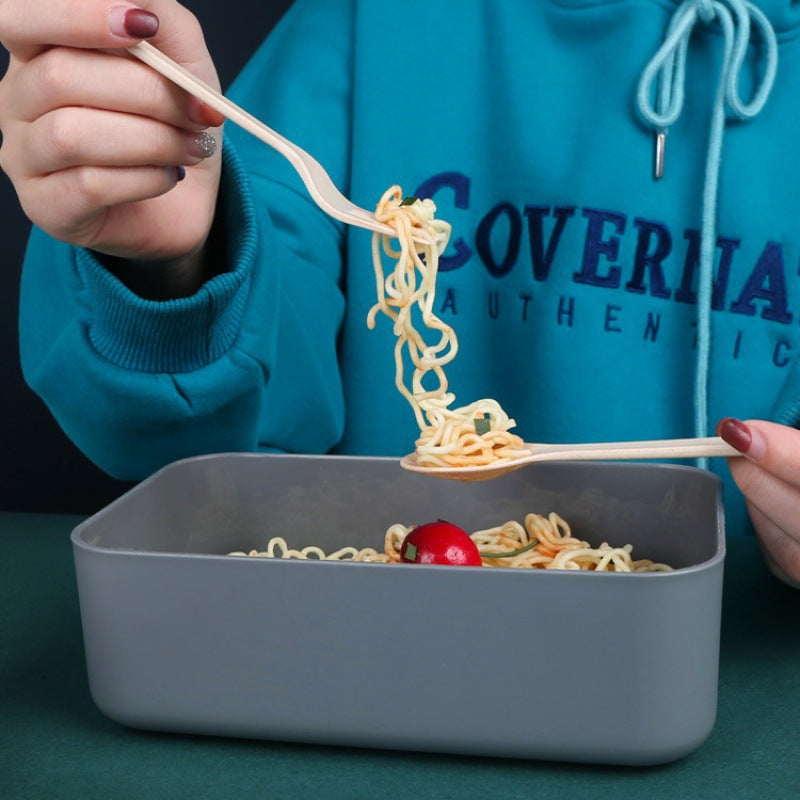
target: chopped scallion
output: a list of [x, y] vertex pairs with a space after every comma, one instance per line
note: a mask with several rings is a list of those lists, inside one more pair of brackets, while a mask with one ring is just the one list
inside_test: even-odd
[[417, 197], [413, 196], [407, 196], [398, 204], [401, 206], [409, 206], [414, 204], [418, 199]]
[[485, 558], [505, 558], [517, 556], [535, 547], [540, 542], [537, 540], [533, 540], [529, 543], [521, 548], [510, 551], [494, 553], [486, 552], [481, 552], [480, 555]]
[[491, 420], [489, 416], [485, 416], [482, 418], [476, 418], [474, 421], [475, 430], [478, 435], [482, 435], [488, 433], [491, 429]]

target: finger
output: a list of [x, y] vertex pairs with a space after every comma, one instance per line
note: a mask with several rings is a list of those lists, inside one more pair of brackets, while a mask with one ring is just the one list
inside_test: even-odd
[[54, 237], [88, 247], [95, 235], [108, 209], [157, 197], [174, 188], [186, 173], [177, 168], [149, 166], [135, 167], [89, 167], [83, 166], [65, 170], [27, 182], [19, 198], [23, 208], [32, 207], [46, 210], [36, 219], [37, 225]]
[[729, 466], [733, 479], [746, 498], [750, 506], [758, 510], [775, 525], [796, 538], [800, 549], [800, 517], [797, 512], [800, 507], [800, 488], [786, 482], [752, 462], [744, 458], [729, 459]]
[[186, 170], [185, 179], [179, 183], [176, 168], [145, 167], [127, 168], [78, 167], [25, 183], [24, 205], [29, 202], [45, 210], [36, 224], [55, 238], [122, 258], [171, 259], [192, 251], [205, 239], [214, 209], [215, 193], [208, 188], [218, 182], [218, 170]]
[[[0, 6], [0, 40], [8, 51], [21, 60], [32, 58], [48, 46], [63, 45], [80, 48], [103, 48], [126, 47], [143, 38], [152, 39], [158, 31], [160, 21], [157, 14], [145, 8], [119, 0], [39, 0], [33, 5], [27, 0], [5, 0]], [[155, 5], [146, 1], [141, 6]]]
[[790, 485], [800, 486], [800, 431], [790, 427], [760, 420], [752, 420], [742, 421], [726, 417], [717, 427], [717, 432], [723, 439], [741, 452], [750, 461]]
[[[141, 62], [98, 51], [58, 47], [43, 53], [18, 72], [8, 91], [6, 101], [14, 108], [17, 119], [31, 122], [53, 110], [67, 106], [89, 107], [133, 114], [155, 119], [179, 127], [199, 130], [207, 127], [207, 123], [190, 96]], [[97, 75], [103, 75], [103, 80], [97, 81]]]
[[771, 570], [782, 580], [800, 589], [800, 544], [790, 536], [781, 527], [777, 525], [760, 509], [750, 506], [751, 517], [758, 533], [759, 539], [765, 559]]
[[[170, 167], [77, 167], [28, 182], [24, 196], [19, 197], [24, 207], [30, 202], [40, 208], [45, 201], [47, 212], [37, 220], [37, 225], [53, 237], [84, 247], [97, 248], [110, 253], [115, 249], [106, 249], [104, 239], [110, 236], [115, 248], [135, 247], [142, 244], [141, 225], [143, 221], [135, 211], [140, 201], [156, 202], [177, 186], [186, 174], [181, 168]], [[125, 213], [128, 221], [120, 229], [109, 231], [118, 210]]]
[[25, 163], [26, 177], [35, 177], [82, 165], [93, 166], [109, 166], [196, 165], [214, 153], [206, 140], [209, 134], [182, 130], [161, 122], [130, 114], [114, 113], [88, 108], [63, 108], [46, 114], [27, 127], [23, 150], [28, 154]]

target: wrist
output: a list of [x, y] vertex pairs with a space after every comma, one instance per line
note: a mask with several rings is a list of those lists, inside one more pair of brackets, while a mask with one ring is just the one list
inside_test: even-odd
[[210, 279], [224, 271], [225, 225], [217, 215], [208, 238], [192, 251], [182, 256], [166, 259], [127, 259], [94, 253], [95, 257], [120, 281], [131, 291], [143, 299], [155, 301], [167, 301], [192, 296]]
[[178, 258], [162, 260], [132, 260], [113, 257], [95, 253], [99, 261], [119, 280], [135, 294], [144, 299], [161, 301], [190, 296], [195, 293], [206, 280], [206, 251], [204, 246], [186, 255]]

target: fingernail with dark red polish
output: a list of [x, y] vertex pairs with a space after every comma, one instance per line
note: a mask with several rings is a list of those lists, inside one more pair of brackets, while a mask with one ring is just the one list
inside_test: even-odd
[[735, 418], [725, 418], [718, 423], [717, 428], [717, 434], [727, 443], [742, 453], [747, 453], [751, 446], [752, 442], [752, 433], [750, 428], [746, 424]]
[[159, 26], [159, 18], [154, 14], [142, 9], [118, 6], [111, 9], [109, 16], [109, 20], [111, 32], [118, 36], [129, 38], [142, 39], [150, 38], [157, 33]]
[[124, 26], [128, 35], [135, 38], [149, 38], [153, 36], [157, 33], [159, 26], [159, 19], [155, 14], [141, 9], [129, 9], [124, 16]]

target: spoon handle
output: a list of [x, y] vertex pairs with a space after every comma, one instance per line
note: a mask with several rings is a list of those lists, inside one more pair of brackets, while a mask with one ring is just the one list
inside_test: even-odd
[[725, 442], [719, 437], [593, 443], [567, 444], [529, 445], [532, 455], [531, 460], [604, 460], [627, 459], [670, 458], [725, 457], [740, 456], [741, 452]]

